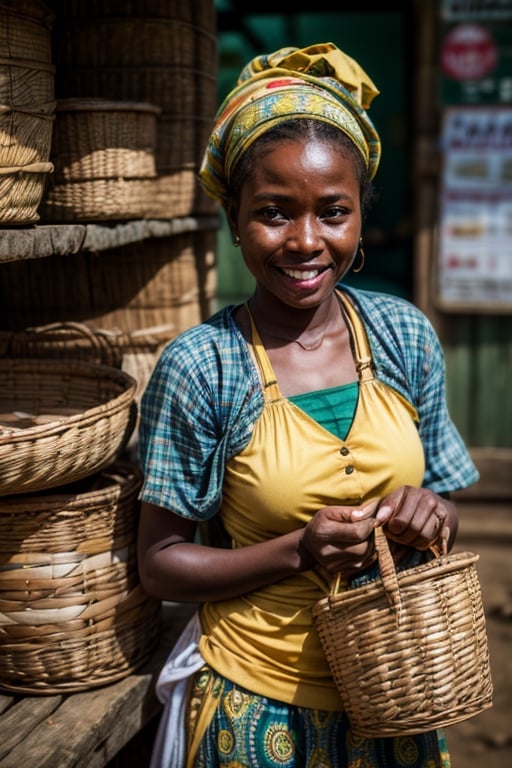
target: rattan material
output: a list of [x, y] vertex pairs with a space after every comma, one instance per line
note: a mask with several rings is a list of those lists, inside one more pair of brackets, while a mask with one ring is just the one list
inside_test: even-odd
[[83, 360], [97, 364], [120, 368], [122, 364], [122, 354], [113, 341], [113, 334], [104, 333], [100, 331], [95, 331], [86, 324], [70, 321], [63, 323], [54, 323], [38, 327], [30, 327], [18, 332], [0, 332], [5, 357], [21, 358], [66, 359]]
[[339, 585], [334, 584], [331, 593], [316, 604], [313, 614], [319, 636], [353, 730], [358, 735], [372, 738], [424, 732], [465, 720], [478, 714], [492, 705], [492, 688], [485, 619], [478, 577], [475, 566], [478, 556], [471, 553], [445, 555], [406, 571], [396, 573], [385, 535], [376, 528], [376, 544], [382, 578], [363, 586], [338, 592]]
[[216, 274], [215, 257], [216, 229], [206, 229], [148, 240], [93, 254], [81, 251], [69, 259], [27, 259], [22, 262], [8, 262], [2, 265], [2, 279], [0, 283], [0, 301], [4, 328], [21, 330], [29, 326], [39, 326], [72, 319], [85, 322], [94, 329], [119, 330], [131, 334], [143, 329], [158, 326], [173, 326], [175, 335], [209, 317], [214, 306]]
[[57, 102], [53, 149], [56, 179], [74, 181], [102, 179], [128, 179], [151, 178], [155, 177], [156, 118], [160, 111], [158, 106], [146, 103], [119, 102], [102, 99], [76, 99], [62, 99]]
[[57, 77], [59, 93], [64, 96], [86, 96], [150, 101], [163, 109], [157, 121], [156, 168], [159, 178], [147, 191], [149, 211], [144, 215], [153, 218], [172, 218], [215, 211], [215, 206], [201, 188], [197, 175], [217, 107], [216, 75], [217, 71], [217, 56], [214, 3], [210, 0], [185, 3], [180, 0], [136, 0], [127, 4], [114, 0], [98, 3], [77, 1], [70, 4], [58, 2], [56, 9], [58, 14], [56, 36]]
[[56, 15], [39, 0], [16, 0], [16, 3], [0, 2], [0, 51], [14, 59], [22, 59], [51, 63], [51, 45], [49, 45], [49, 35]]
[[0, 687], [14, 691], [45, 694], [83, 690], [120, 679], [138, 667], [148, 658], [158, 638], [160, 603], [145, 596], [138, 579], [135, 550], [138, 509], [137, 496], [141, 482], [141, 473], [137, 465], [114, 464], [108, 469], [81, 482], [39, 495], [4, 497], [0, 509]]
[[0, 495], [38, 491], [71, 482], [94, 473], [107, 466], [119, 456], [134, 429], [136, 417], [135, 380], [125, 372], [106, 366], [74, 360], [53, 361], [51, 365], [45, 359], [1, 359], [0, 364]]
[[134, 378], [137, 383], [135, 398], [138, 401], [148, 381], [158, 357], [164, 345], [176, 336], [176, 330], [173, 324], [139, 329], [130, 333], [114, 329], [94, 329], [86, 324], [67, 321], [63, 323], [54, 323], [43, 326], [29, 328], [16, 332], [0, 332], [0, 348], [5, 356], [15, 358], [70, 359], [81, 360], [122, 369]]
[[54, 67], [51, 62], [51, 31], [54, 15], [45, 5], [37, 0], [21, 0], [17, 3], [0, 2], [0, 224], [19, 225], [38, 221], [39, 217], [37, 211], [43, 195], [47, 174], [53, 170], [53, 166], [49, 161], [55, 104], [54, 97]]
[[54, 84], [55, 67], [53, 65], [31, 60], [7, 58], [3, 55], [4, 51], [0, 51], [0, 104], [4, 111], [14, 109], [22, 113], [39, 116], [52, 115], [55, 109]]
[[57, 114], [52, 146], [52, 158], [55, 165], [55, 172], [44, 200], [43, 211], [46, 219], [54, 221], [75, 221], [118, 220], [146, 217], [151, 194], [148, 180], [155, 178], [156, 120], [161, 108], [152, 104], [87, 98], [61, 99], [57, 105]]
[[59, 57], [63, 57], [71, 66], [90, 67], [103, 67], [107, 66], [124, 67], [185, 67], [190, 69], [196, 66], [201, 54], [205, 60], [215, 60], [216, 44], [214, 28], [202, 27], [185, 19], [143, 16], [135, 18], [112, 16], [99, 15], [95, 17], [67, 18], [67, 35], [60, 40]]
[[70, 222], [119, 221], [151, 217], [151, 194], [154, 186], [150, 179], [120, 179], [100, 179], [77, 182], [51, 183], [41, 205], [41, 213], [47, 221], [66, 223]]
[[48, 174], [52, 172], [54, 166], [50, 163], [34, 163], [24, 167], [0, 168], [0, 224], [17, 225], [31, 223], [38, 221], [39, 217], [38, 209], [45, 189]]

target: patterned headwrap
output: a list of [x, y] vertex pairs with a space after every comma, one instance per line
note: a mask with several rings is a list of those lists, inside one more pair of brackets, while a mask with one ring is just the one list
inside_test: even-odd
[[372, 81], [357, 62], [330, 42], [301, 49], [292, 47], [283, 48], [271, 54], [257, 57], [244, 67], [233, 90], [228, 94], [219, 108], [199, 174], [200, 180], [207, 193], [214, 199], [222, 202], [226, 199], [232, 171], [238, 161], [260, 135], [279, 123], [296, 118], [314, 118], [336, 126], [349, 136], [363, 156], [371, 179], [375, 175], [380, 159], [380, 139], [366, 112], [373, 99], [379, 92]]

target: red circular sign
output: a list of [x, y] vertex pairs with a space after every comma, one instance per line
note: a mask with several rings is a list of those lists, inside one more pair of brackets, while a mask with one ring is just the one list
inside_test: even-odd
[[456, 80], [478, 80], [489, 74], [496, 67], [498, 56], [497, 48], [492, 36], [484, 27], [474, 24], [464, 24], [453, 28], [444, 40], [441, 55], [441, 62], [444, 73], [449, 77]]

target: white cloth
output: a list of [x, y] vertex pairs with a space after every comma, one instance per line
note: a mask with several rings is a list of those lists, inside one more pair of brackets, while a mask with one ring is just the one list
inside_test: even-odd
[[188, 678], [201, 668], [204, 663], [198, 649], [198, 641], [201, 634], [201, 627], [197, 610], [186, 625], [159, 674], [156, 684], [156, 695], [164, 705], [151, 757], [150, 768], [184, 768], [186, 759], [185, 702]]

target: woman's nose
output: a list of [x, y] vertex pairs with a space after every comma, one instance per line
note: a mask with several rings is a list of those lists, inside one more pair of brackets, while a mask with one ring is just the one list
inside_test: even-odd
[[316, 217], [303, 217], [292, 222], [288, 232], [287, 243], [286, 243], [288, 250], [294, 250], [309, 253], [317, 250], [322, 247], [319, 224]]

